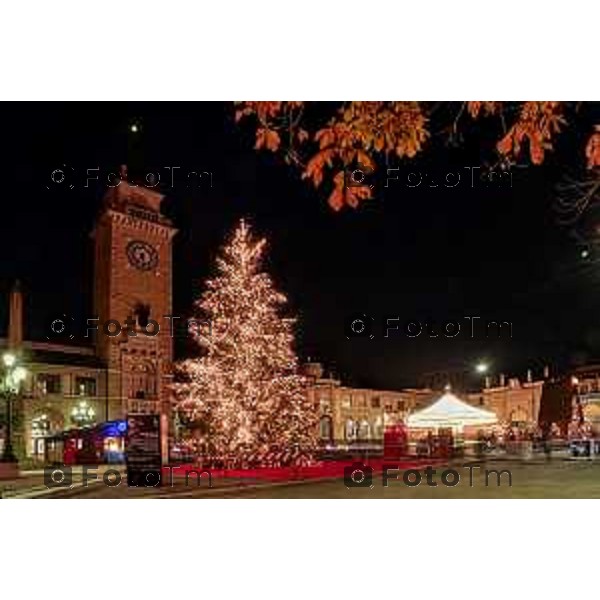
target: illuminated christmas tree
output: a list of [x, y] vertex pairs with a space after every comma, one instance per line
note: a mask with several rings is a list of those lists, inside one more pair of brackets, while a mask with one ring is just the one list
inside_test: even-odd
[[195, 304], [195, 318], [212, 324], [209, 331], [191, 327], [190, 333], [200, 348], [200, 357], [180, 362], [179, 373], [185, 381], [175, 384], [176, 406], [201, 426], [210, 455], [245, 461], [265, 462], [267, 456], [287, 456], [288, 462], [310, 456], [315, 446], [318, 417], [316, 405], [308, 398], [305, 378], [299, 374], [297, 358], [293, 349], [293, 320], [279, 316], [287, 298], [273, 288], [271, 277], [260, 269], [266, 241], [254, 239], [248, 225], [242, 221], [217, 260], [217, 276], [207, 282], [207, 290]]

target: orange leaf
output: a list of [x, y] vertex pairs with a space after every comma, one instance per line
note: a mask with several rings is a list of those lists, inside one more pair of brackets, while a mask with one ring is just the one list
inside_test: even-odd
[[267, 149], [275, 152], [279, 148], [280, 142], [280, 137], [277, 131], [271, 129], [267, 130], [266, 137], [265, 145]]
[[600, 125], [595, 125], [595, 132], [591, 136], [586, 146], [586, 151], [587, 165], [589, 169], [600, 166]]
[[279, 148], [280, 140], [279, 134], [275, 130], [263, 128], [258, 128], [256, 132], [256, 138], [255, 149], [259, 149], [264, 148], [271, 151], [275, 151]]

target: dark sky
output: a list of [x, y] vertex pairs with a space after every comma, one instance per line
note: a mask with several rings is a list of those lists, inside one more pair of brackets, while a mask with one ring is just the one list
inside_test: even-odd
[[[577, 131], [563, 139], [543, 167], [523, 167], [513, 172], [513, 186], [471, 186], [467, 167], [483, 165], [482, 149], [490, 148], [496, 132], [490, 127], [471, 126], [460, 148], [451, 148], [435, 135], [425, 156], [411, 163], [392, 162], [389, 166], [400, 167], [400, 181], [384, 190], [384, 176], [375, 177], [376, 198], [356, 210], [330, 211], [325, 196], [300, 180], [298, 174], [270, 154], [254, 152], [251, 133], [234, 125], [232, 105], [223, 103], [5, 104], [2, 122], [3, 216], [0, 255], [2, 330], [6, 329], [6, 295], [14, 277], [22, 278], [27, 295], [27, 329], [32, 338], [45, 339], [44, 326], [50, 316], [65, 313], [81, 318], [91, 314], [92, 267], [89, 235], [104, 187], [96, 183], [85, 189], [86, 168], [99, 167], [102, 175], [124, 162], [156, 169], [167, 178], [166, 165], [213, 173], [213, 187], [186, 188], [186, 181], [175, 176], [173, 189], [166, 189], [164, 208], [180, 230], [175, 242], [174, 279], [174, 310], [185, 315], [225, 235], [241, 215], [249, 218], [259, 232], [270, 239], [269, 267], [279, 288], [289, 295], [292, 312], [298, 316], [298, 348], [302, 357], [318, 358], [343, 379], [356, 384], [390, 388], [412, 384], [423, 371], [469, 366], [482, 357], [492, 362], [494, 371], [522, 373], [528, 367], [538, 370], [547, 362], [558, 365], [590, 359], [600, 354], [600, 318], [596, 306], [600, 280], [593, 252], [587, 260], [580, 259], [581, 245], [566, 228], [559, 226], [552, 208], [556, 182], [582, 162], [583, 135]], [[384, 339], [380, 321], [385, 316], [398, 315], [401, 325], [410, 320], [434, 323], [436, 332], [449, 319], [459, 320], [464, 330], [455, 338], [406, 337], [402, 332]], [[513, 321], [513, 338], [500, 341], [486, 337], [483, 331], [469, 340], [467, 316]], [[374, 339], [345, 339], [344, 318], [357, 311], [365, 311], [375, 317]], [[51, 183], [50, 173], [65, 164], [71, 170], [74, 189]], [[456, 188], [427, 188], [432, 180], [442, 184], [446, 174], [460, 172], [462, 180]], [[405, 177], [411, 172], [422, 174], [422, 186], [409, 190]], [[133, 143], [127, 129], [134, 120], [141, 128]]]

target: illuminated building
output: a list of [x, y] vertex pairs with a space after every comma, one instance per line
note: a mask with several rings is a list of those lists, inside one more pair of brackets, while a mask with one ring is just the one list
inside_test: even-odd
[[[410, 414], [431, 404], [439, 397], [440, 391], [427, 388], [408, 388], [392, 391], [348, 387], [332, 377], [324, 377], [322, 365], [310, 362], [305, 368], [305, 372], [311, 379], [311, 393], [320, 406], [321, 415], [319, 436], [322, 442], [340, 445], [380, 444], [383, 439], [384, 426], [406, 421]], [[474, 407], [493, 412], [496, 416], [500, 425], [526, 429], [537, 424], [543, 380], [531, 381], [521, 381], [516, 378], [505, 379], [502, 375], [497, 384], [462, 396], [464, 400]]]
[[435, 392], [427, 389], [406, 389], [399, 391], [388, 391], [349, 387], [344, 385], [339, 380], [324, 376], [322, 365], [316, 363], [310, 363], [304, 366], [305, 373], [311, 380], [310, 394], [320, 406], [320, 423], [319, 438], [323, 444], [350, 445], [377, 443], [382, 443], [385, 426], [397, 424], [405, 419], [411, 412], [428, 404], [435, 396]]
[[[15, 287], [11, 293], [8, 338], [0, 340], [0, 350], [10, 349], [27, 369], [27, 376], [21, 387], [19, 410], [22, 415], [21, 444], [27, 456], [44, 457], [44, 438], [72, 428], [90, 427], [98, 423], [123, 419], [127, 413], [151, 412], [163, 414], [163, 453], [167, 457], [168, 405], [167, 389], [170, 383], [173, 354], [172, 330], [164, 315], [171, 315], [172, 238], [176, 231], [160, 211], [162, 196], [154, 191], [122, 181], [106, 194], [92, 234], [94, 250], [94, 315], [97, 319], [88, 323], [90, 345], [75, 345], [69, 338], [73, 319], [67, 315], [60, 316], [49, 329], [47, 342], [23, 340], [23, 300], [21, 288]], [[155, 336], [153, 320], [160, 325]], [[104, 328], [110, 319], [119, 322]], [[137, 335], [128, 335], [127, 328]]]
[[526, 428], [537, 424], [544, 380], [522, 381], [517, 378], [505, 379], [502, 375], [497, 384], [485, 387], [479, 391], [467, 394], [465, 399], [471, 404], [480, 408], [494, 412], [498, 416], [498, 422], [511, 427]]

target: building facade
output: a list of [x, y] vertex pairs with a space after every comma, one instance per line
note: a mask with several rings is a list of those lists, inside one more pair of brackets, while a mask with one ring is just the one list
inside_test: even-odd
[[580, 406], [583, 418], [589, 425], [592, 431], [596, 435], [600, 435], [600, 364], [592, 364], [575, 368], [572, 373], [572, 380], [576, 393], [576, 398]]
[[[313, 363], [305, 366], [306, 375], [311, 379], [310, 393], [320, 407], [320, 423], [319, 436], [322, 443], [336, 445], [381, 444], [386, 426], [404, 422], [408, 415], [429, 405], [443, 393], [443, 389], [419, 388], [410, 388], [394, 391], [387, 391], [344, 386], [339, 380], [323, 376], [323, 369], [320, 364]], [[526, 429], [535, 425], [538, 420], [543, 380], [522, 382], [513, 377], [507, 381], [502, 376], [496, 386], [486, 387], [476, 392], [461, 395], [462, 399], [475, 406], [495, 412], [500, 425], [516, 428]]]
[[[159, 210], [163, 196], [155, 191], [121, 182], [105, 196], [102, 210], [92, 235], [95, 249], [95, 278], [94, 303], [98, 329], [95, 333], [95, 353], [107, 369], [107, 393], [114, 418], [118, 414], [155, 412], [163, 415], [163, 432], [169, 428], [166, 417], [169, 413], [168, 395], [173, 357], [172, 302], [172, 240], [176, 231], [172, 224]], [[167, 456], [168, 449], [165, 444], [162, 455]]]
[[500, 423], [513, 428], [527, 428], [538, 423], [543, 386], [544, 380], [530, 381], [521, 381], [517, 378], [510, 378], [506, 383], [503, 376], [497, 386], [485, 387], [477, 392], [467, 394], [465, 400], [475, 406], [494, 412]]
[[322, 443], [335, 445], [381, 443], [386, 426], [402, 422], [410, 412], [425, 406], [436, 398], [436, 393], [428, 389], [407, 389], [399, 391], [389, 391], [347, 387], [338, 380], [330, 377], [324, 377], [322, 366], [316, 362], [305, 365], [305, 374], [311, 381], [309, 392], [314, 401], [319, 405], [320, 416], [319, 437]]
[[[172, 301], [172, 238], [176, 232], [171, 223], [159, 210], [163, 196], [154, 191], [122, 181], [105, 195], [92, 235], [94, 250], [94, 315], [87, 319], [86, 334], [93, 344], [79, 345], [50, 342], [34, 342], [23, 339], [22, 291], [17, 287], [11, 293], [8, 337], [0, 340], [0, 350], [14, 354], [27, 371], [19, 399], [22, 422], [20, 429], [22, 447], [27, 456], [43, 457], [43, 437], [76, 427], [125, 418], [128, 413], [160, 413], [163, 417], [163, 434], [167, 433], [169, 410], [167, 388], [170, 383], [173, 354]], [[68, 317], [64, 316], [52, 324], [53, 331], [70, 325]], [[167, 456], [167, 435], [163, 435], [163, 455]]]

